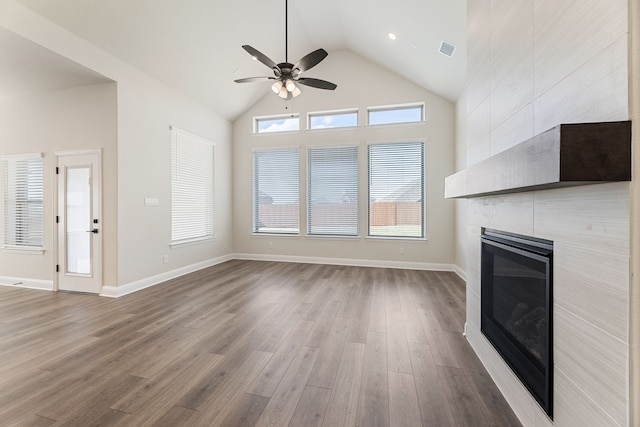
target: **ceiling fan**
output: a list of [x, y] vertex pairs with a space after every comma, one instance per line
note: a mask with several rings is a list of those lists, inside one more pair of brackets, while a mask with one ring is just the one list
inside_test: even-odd
[[269, 67], [274, 73], [274, 77], [253, 77], [234, 80], [236, 83], [240, 83], [262, 81], [275, 81], [272, 86], [272, 90], [280, 97], [286, 100], [289, 100], [301, 94], [298, 84], [321, 89], [330, 90], [336, 89], [337, 85], [327, 81], [314, 78], [301, 77], [301, 74], [315, 66], [323, 60], [329, 54], [323, 49], [318, 49], [306, 55], [294, 64], [288, 63], [288, 0], [285, 0], [285, 61], [281, 63], [277, 64], [265, 55], [249, 45], [243, 45], [242, 48], [250, 54], [254, 60], [257, 60]]

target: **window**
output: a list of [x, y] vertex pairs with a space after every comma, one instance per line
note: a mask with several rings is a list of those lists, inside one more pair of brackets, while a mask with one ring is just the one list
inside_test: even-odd
[[171, 244], [174, 245], [212, 239], [214, 234], [214, 214], [213, 210], [214, 196], [214, 143], [176, 128], [172, 128], [171, 165]]
[[372, 144], [368, 146], [369, 224], [369, 236], [424, 238], [424, 144], [420, 142], [408, 142], [406, 143]]
[[300, 125], [299, 115], [295, 114], [284, 115], [284, 116], [261, 117], [254, 118], [254, 132], [259, 134], [266, 133], [271, 133], [295, 131], [299, 131]]
[[308, 126], [309, 130], [326, 129], [348, 127], [356, 127], [358, 124], [358, 113], [357, 109], [351, 110], [327, 112], [309, 113], [308, 118]]
[[299, 234], [299, 148], [288, 149], [256, 150], [253, 154], [253, 233], [292, 234]]
[[339, 235], [354, 236], [358, 234], [358, 146], [346, 146], [344, 147], [330, 147], [308, 148], [308, 185], [307, 218], [307, 232], [311, 235]]
[[371, 107], [367, 109], [368, 117], [368, 125], [374, 125], [392, 124], [405, 123], [420, 122], [424, 121], [424, 104], [411, 104], [409, 105], [390, 106], [382, 107]]
[[43, 244], [43, 160], [41, 154], [7, 156], [2, 158], [4, 173], [4, 247], [9, 249], [42, 250]]

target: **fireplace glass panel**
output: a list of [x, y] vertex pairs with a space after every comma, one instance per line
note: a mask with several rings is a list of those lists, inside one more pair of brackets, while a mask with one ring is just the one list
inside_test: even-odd
[[481, 328], [482, 332], [547, 413], [552, 417], [552, 388], [553, 384], [552, 335], [552, 262], [553, 242], [489, 230], [485, 230], [482, 237]]

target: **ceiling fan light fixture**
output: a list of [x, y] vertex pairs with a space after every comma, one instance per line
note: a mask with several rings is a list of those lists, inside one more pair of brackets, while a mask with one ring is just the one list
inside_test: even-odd
[[301, 91], [297, 86], [291, 93], [293, 97], [296, 97], [301, 94]]
[[282, 82], [278, 80], [272, 85], [272, 89], [274, 93], [278, 94], [282, 88], [283, 87], [283, 83]]
[[285, 86], [282, 86], [279, 91], [278, 94], [279, 97], [284, 99], [288, 99], [289, 97], [289, 93], [286, 88]]
[[287, 79], [285, 83], [286, 89], [287, 91], [292, 92], [296, 89], [296, 86], [293, 80], [289, 79]]

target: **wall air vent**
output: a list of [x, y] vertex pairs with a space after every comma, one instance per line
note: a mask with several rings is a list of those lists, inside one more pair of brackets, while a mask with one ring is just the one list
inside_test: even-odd
[[457, 47], [443, 40], [440, 45], [439, 50], [439, 52], [445, 55], [445, 56], [452, 57], [455, 51], [456, 48]]

